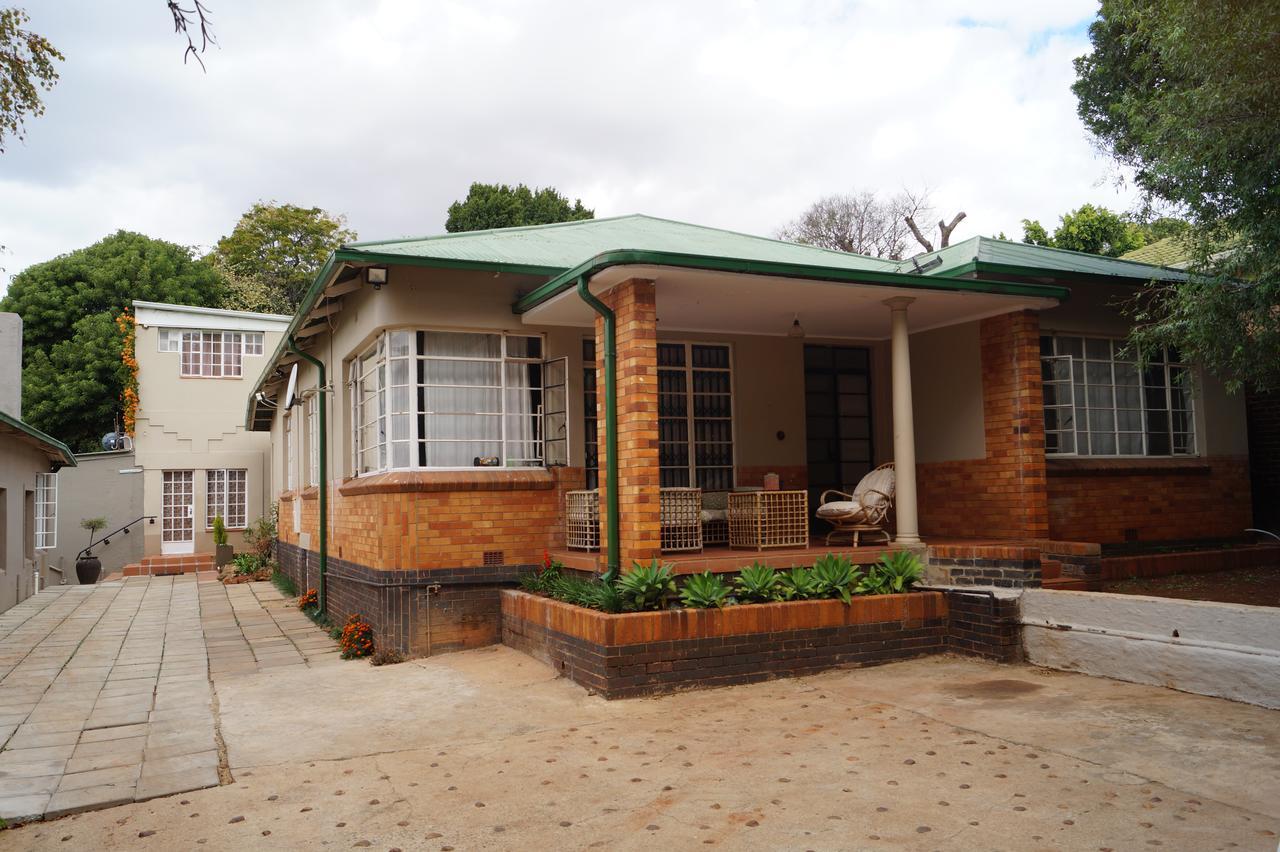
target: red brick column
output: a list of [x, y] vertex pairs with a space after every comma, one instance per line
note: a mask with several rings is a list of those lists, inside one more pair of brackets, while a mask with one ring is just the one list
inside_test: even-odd
[[[618, 445], [621, 569], [625, 572], [634, 560], [645, 562], [660, 554], [656, 302], [654, 281], [630, 278], [600, 296], [616, 316]], [[601, 451], [600, 476], [601, 510], [601, 554], [608, 549], [605, 490], [607, 479], [605, 421], [606, 390], [607, 384], [603, 371], [603, 321], [597, 316], [596, 324], [597, 382], [600, 410], [597, 418]]]
[[[982, 482], [973, 485], [986, 489], [993, 504], [1006, 509], [1009, 528], [999, 531], [1006, 535], [1047, 538], [1049, 533], [1043, 402], [1039, 345], [1039, 316], [1033, 311], [1021, 311], [982, 320], [980, 329], [987, 467]], [[983, 534], [981, 517], [972, 518], [975, 533]]]

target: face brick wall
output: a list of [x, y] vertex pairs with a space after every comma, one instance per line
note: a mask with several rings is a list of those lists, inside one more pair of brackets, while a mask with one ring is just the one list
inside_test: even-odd
[[918, 503], [923, 536], [1048, 538], [1049, 522], [1045, 488], [1044, 425], [1039, 353], [1039, 320], [1033, 311], [1006, 314], [981, 321], [980, 327], [985, 439], [985, 458], [979, 459], [918, 464]]
[[1151, 542], [1240, 537], [1252, 521], [1248, 459], [1239, 457], [1212, 457], [1204, 459], [1157, 459], [1143, 465], [1141, 460], [1050, 460], [1048, 482], [1051, 538], [1112, 544], [1128, 541]]

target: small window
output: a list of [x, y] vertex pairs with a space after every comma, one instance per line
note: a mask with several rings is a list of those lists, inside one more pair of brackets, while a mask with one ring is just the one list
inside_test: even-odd
[[247, 526], [247, 471], [243, 469], [209, 469], [206, 475], [206, 528], [212, 529], [214, 520], [220, 514], [225, 526], [230, 529], [241, 529]]
[[182, 332], [175, 329], [160, 329], [158, 334], [159, 338], [158, 351], [163, 352], [181, 352]]
[[307, 486], [313, 486], [319, 485], [319, 462], [320, 458], [319, 445], [319, 402], [321, 390], [317, 390], [306, 400], [306, 414], [308, 430], [308, 467]]
[[262, 332], [249, 332], [244, 334], [244, 355], [249, 356], [261, 356], [264, 351], [264, 336]]
[[54, 473], [37, 473], [36, 478], [35, 507], [35, 549], [40, 550], [52, 549], [56, 547], [57, 515], [57, 487], [58, 475]]

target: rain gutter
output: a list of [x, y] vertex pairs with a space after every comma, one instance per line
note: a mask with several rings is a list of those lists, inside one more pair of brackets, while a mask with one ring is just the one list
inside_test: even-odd
[[327, 470], [327, 426], [326, 371], [323, 362], [298, 348], [295, 340], [291, 334], [286, 339], [288, 349], [317, 368], [318, 372], [317, 391], [319, 395], [318, 407], [319, 419], [318, 427], [319, 501], [319, 575], [317, 591], [319, 613], [326, 612], [327, 535], [328, 529], [327, 502], [328, 483]]
[[617, 577], [620, 570], [620, 533], [617, 446], [616, 345], [616, 319], [613, 311], [588, 290], [588, 277], [584, 275], [577, 279], [577, 293], [603, 320], [603, 363], [605, 378], [606, 503], [606, 519], [608, 542], [607, 565], [602, 581], [611, 584]]

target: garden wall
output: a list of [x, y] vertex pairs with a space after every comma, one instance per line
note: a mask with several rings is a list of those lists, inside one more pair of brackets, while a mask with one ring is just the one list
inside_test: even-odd
[[[836, 599], [610, 615], [519, 591], [501, 591], [503, 642], [550, 664], [557, 671], [605, 698], [619, 698], [705, 687], [733, 685], [807, 674], [839, 666], [871, 665], [946, 651], [950, 646], [949, 595], [937, 591], [855, 598], [849, 606]], [[969, 643], [976, 652], [996, 658], [1016, 657], [1017, 617], [1009, 621], [1005, 645], [993, 620], [999, 617], [988, 598], [971, 598], [960, 605]]]
[[1046, 667], [1166, 687], [1280, 709], [1280, 610], [1268, 607], [1087, 592], [1027, 590], [1022, 594], [1023, 641], [1028, 662]]

